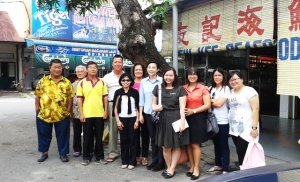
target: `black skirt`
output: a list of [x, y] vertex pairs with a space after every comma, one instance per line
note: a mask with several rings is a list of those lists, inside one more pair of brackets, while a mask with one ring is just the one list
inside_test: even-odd
[[199, 143], [200, 144], [205, 142], [208, 140], [207, 135], [207, 120], [206, 122], [207, 114], [205, 113], [197, 113], [186, 117], [187, 121], [189, 125], [189, 129], [190, 143], [193, 144]]
[[187, 145], [189, 144], [189, 130], [187, 129], [182, 133], [180, 134], [175, 132], [172, 126], [172, 123], [177, 120], [180, 119], [180, 115], [179, 110], [163, 110], [160, 115], [160, 120], [158, 124], [157, 125], [156, 139], [156, 143], [158, 146], [162, 146], [168, 148], [175, 148]]

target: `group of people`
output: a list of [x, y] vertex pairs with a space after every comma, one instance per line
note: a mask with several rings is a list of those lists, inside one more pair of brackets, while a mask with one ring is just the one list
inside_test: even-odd
[[[131, 74], [123, 72], [123, 56], [115, 55], [112, 62], [113, 71], [102, 78], [98, 78], [98, 68], [96, 63], [91, 61], [85, 66], [77, 66], [75, 71], [78, 79], [72, 85], [62, 74], [62, 63], [57, 58], [50, 61], [50, 75], [45, 77], [40, 80], [35, 91], [36, 99], [35, 103], [37, 114], [38, 149], [41, 155], [37, 161], [42, 162], [48, 158], [48, 152], [52, 136], [52, 128], [54, 124], [61, 162], [68, 162], [70, 127], [70, 120], [72, 120], [74, 132], [73, 145], [74, 152], [73, 157], [79, 157], [82, 153], [83, 160], [82, 165], [88, 165], [94, 156], [97, 163], [105, 164], [113, 161], [120, 155], [117, 147], [118, 131], [120, 134], [121, 168], [134, 169], [136, 165], [144, 165], [148, 170], [157, 171], [163, 170], [162, 175], [166, 179], [171, 178], [176, 174], [175, 170], [178, 163], [189, 162], [189, 170], [185, 173], [192, 181], [200, 178], [201, 143], [208, 141], [207, 130], [207, 112], [214, 112], [218, 123], [219, 133], [212, 138], [215, 149], [215, 165], [207, 171], [210, 172], [221, 171], [225, 173], [229, 171], [229, 155], [228, 136], [231, 135], [237, 151], [239, 164], [242, 164], [249, 142], [258, 136], [258, 125], [259, 101], [257, 92], [252, 88], [244, 85], [243, 75], [238, 71], [233, 71], [228, 74], [229, 86], [227, 86], [226, 72], [222, 68], [217, 68], [213, 71], [212, 86], [208, 87], [200, 83], [200, 71], [193, 67], [187, 69], [185, 74], [186, 84], [181, 87], [178, 82], [178, 77], [174, 68], [168, 68], [163, 71], [162, 77], [158, 76], [159, 66], [156, 62], [148, 61], [146, 68], [138, 63], [133, 66]], [[109, 131], [108, 155], [105, 159], [102, 140], [104, 128], [107, 123]], [[152, 112], [159, 112], [159, 123], [152, 122]], [[175, 132], [172, 123], [179, 120], [179, 132]], [[151, 164], [148, 160], [149, 147], [151, 142]], [[83, 142], [81, 142], [81, 135], [83, 131]], [[189, 127], [185, 126], [187, 121]]]

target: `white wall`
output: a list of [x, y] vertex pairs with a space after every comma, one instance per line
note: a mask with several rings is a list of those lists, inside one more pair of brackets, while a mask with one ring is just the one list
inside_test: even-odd
[[[30, 30], [30, 24], [31, 8], [28, 8], [30, 3], [28, 2], [31, 0], [0, 0], [0, 11], [6, 11], [9, 15], [15, 27], [18, 34], [21, 38], [25, 38], [28, 34]], [[25, 10], [29, 9], [28, 10], [28, 11]]]

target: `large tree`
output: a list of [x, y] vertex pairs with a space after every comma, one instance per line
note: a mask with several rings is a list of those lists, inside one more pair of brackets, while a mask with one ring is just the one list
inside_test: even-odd
[[[119, 16], [122, 26], [122, 30], [119, 36], [119, 40], [118, 49], [122, 54], [126, 58], [130, 60], [134, 63], [139, 62], [144, 63], [147, 61], [156, 61], [162, 68], [170, 66], [165, 62], [163, 57], [159, 53], [155, 45], [154, 41], [156, 30], [161, 24], [164, 19], [165, 14], [171, 4], [171, 0], [163, 0], [163, 5], [155, 6], [153, 0], [149, 0], [152, 4], [150, 10], [146, 13], [142, 10], [141, 6], [137, 0], [111, 0], [114, 5], [117, 12]], [[65, 0], [66, 10], [71, 11], [75, 9], [79, 10], [84, 15], [86, 11], [91, 11], [95, 9], [100, 6], [103, 2], [107, 2], [107, 0]], [[47, 9], [51, 9], [56, 8], [59, 4], [60, 0], [38, 0], [39, 6]], [[146, 14], [148, 14], [148, 19], [146, 15]]]

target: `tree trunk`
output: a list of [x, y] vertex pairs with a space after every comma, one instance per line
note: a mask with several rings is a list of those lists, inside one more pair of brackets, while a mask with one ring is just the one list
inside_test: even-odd
[[147, 19], [141, 8], [140, 3], [136, 0], [112, 0], [121, 21], [122, 27], [122, 31], [119, 36], [119, 40], [118, 49], [122, 54], [126, 58], [130, 60], [134, 63], [145, 63], [149, 61], [154, 61], [158, 63], [161, 69], [170, 66], [165, 62], [164, 58], [160, 55], [155, 46], [154, 39], [156, 32], [156, 27], [152, 26], [151, 20]]

